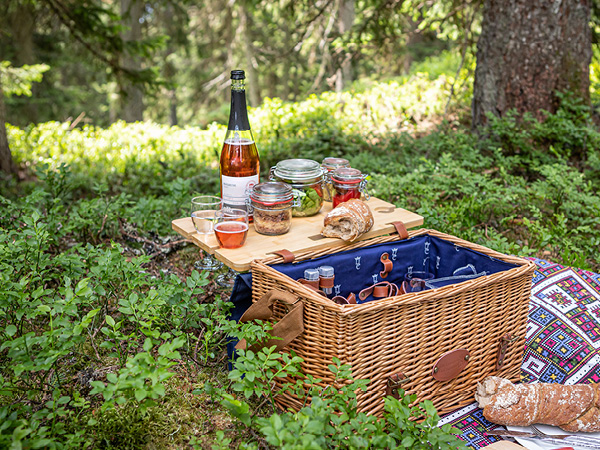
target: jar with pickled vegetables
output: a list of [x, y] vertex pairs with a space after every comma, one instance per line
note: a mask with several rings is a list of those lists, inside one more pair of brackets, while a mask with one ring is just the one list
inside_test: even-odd
[[274, 181], [278, 181], [286, 183], [292, 186], [294, 196], [297, 206], [292, 207], [292, 215], [295, 217], [302, 217], [313, 216], [319, 212], [323, 203], [323, 188], [324, 170], [318, 162], [306, 159], [289, 159], [278, 162], [277, 165], [271, 168], [270, 179]]
[[347, 159], [334, 157], [327, 157], [323, 159], [322, 164], [321, 164], [325, 172], [324, 195], [324, 201], [332, 201], [334, 193], [331, 180], [331, 176], [332, 172], [339, 168], [345, 167], [348, 168], [350, 167], [350, 163]]
[[352, 168], [339, 168], [334, 171], [331, 176], [334, 194], [333, 195], [333, 206], [334, 208], [340, 204], [351, 199], [360, 199], [362, 194], [364, 194], [367, 201], [370, 197], [366, 189], [367, 179], [367, 175], [362, 173], [360, 170]]

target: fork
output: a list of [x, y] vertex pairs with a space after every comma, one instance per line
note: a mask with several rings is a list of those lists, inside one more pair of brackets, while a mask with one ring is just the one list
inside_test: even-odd
[[576, 435], [572, 435], [564, 434], [554, 435], [548, 434], [543, 432], [539, 429], [533, 424], [530, 427], [532, 433], [541, 438], [563, 439], [574, 443], [578, 442], [598, 445], [600, 449], [600, 439], [591, 437]]

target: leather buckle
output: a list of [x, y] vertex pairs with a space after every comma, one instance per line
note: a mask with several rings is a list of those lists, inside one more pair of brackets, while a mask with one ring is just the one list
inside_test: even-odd
[[507, 350], [509, 344], [518, 340], [519, 338], [518, 336], [514, 336], [510, 333], [506, 333], [500, 340], [500, 345], [498, 349], [496, 366], [495, 370], [500, 370], [504, 364]]
[[386, 387], [386, 396], [391, 396], [396, 399], [400, 398], [399, 388], [400, 389], [402, 384], [410, 381], [410, 378], [406, 376], [401, 372], [388, 376]]

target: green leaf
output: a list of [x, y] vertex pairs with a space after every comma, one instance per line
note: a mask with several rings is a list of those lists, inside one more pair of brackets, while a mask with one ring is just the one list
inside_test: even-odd
[[402, 446], [406, 448], [411, 448], [413, 444], [415, 441], [413, 437], [411, 436], [406, 436], [402, 439], [401, 444]]
[[147, 397], [147, 391], [144, 389], [139, 389], [135, 391], [135, 397], [138, 402], [141, 401]]
[[11, 324], [6, 327], [5, 332], [9, 337], [11, 337], [15, 335], [17, 331], [17, 327], [16, 326]]
[[153, 389], [154, 393], [161, 397], [165, 395], [165, 388], [163, 384], [158, 384], [153, 387]]
[[111, 383], [114, 384], [116, 384], [118, 380], [117, 374], [113, 373], [109, 373], [106, 375], [106, 379]]
[[152, 349], [153, 345], [152, 341], [150, 338], [146, 338], [144, 342], [143, 347], [144, 351], [148, 352]]
[[110, 326], [114, 328], [115, 324], [115, 320], [109, 315], [105, 315], [106, 323]]

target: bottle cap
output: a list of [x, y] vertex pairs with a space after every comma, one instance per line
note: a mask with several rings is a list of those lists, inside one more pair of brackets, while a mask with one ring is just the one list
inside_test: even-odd
[[245, 79], [245, 72], [242, 70], [235, 70], [231, 71], [231, 79], [234, 80], [241, 80]]
[[319, 278], [320, 274], [318, 269], [306, 269], [304, 272], [304, 279], [308, 281], [317, 281]]
[[322, 266], [318, 269], [321, 277], [329, 278], [334, 276], [334, 268], [331, 266]]

